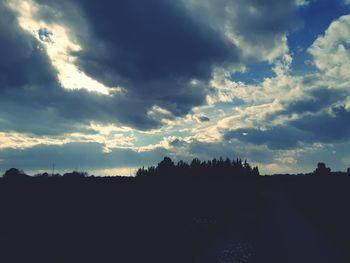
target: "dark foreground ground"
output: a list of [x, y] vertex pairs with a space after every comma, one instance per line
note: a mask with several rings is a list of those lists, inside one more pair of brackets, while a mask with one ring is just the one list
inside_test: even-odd
[[214, 263], [218, 262], [295, 263], [350, 262], [350, 177], [344, 177], [297, 177], [251, 178], [241, 179], [225, 177], [170, 178], [162, 177], [148, 178], [87, 178], [74, 180], [62, 178], [33, 178], [18, 182], [0, 179], [0, 262], [153, 262], [172, 263], [193, 262]]

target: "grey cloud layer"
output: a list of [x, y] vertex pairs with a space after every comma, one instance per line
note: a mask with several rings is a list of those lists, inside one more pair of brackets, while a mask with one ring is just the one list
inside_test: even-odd
[[[92, 120], [108, 123], [118, 122], [140, 129], [149, 129], [161, 126], [160, 115], [151, 116], [146, 113], [155, 105], [166, 109], [174, 116], [184, 116], [195, 106], [202, 105], [210, 88], [208, 83], [215, 67], [234, 65], [241, 62], [240, 51], [219, 28], [222, 16], [227, 16], [219, 3], [210, 0], [211, 16], [207, 18], [218, 26], [212, 26], [198, 17], [198, 13], [190, 11], [181, 1], [171, 1], [155, 0], [145, 2], [125, 0], [113, 1], [73, 1], [65, 0], [58, 2], [38, 0], [41, 10], [39, 17], [49, 23], [63, 23], [68, 28], [72, 38], [78, 41], [84, 49], [75, 53], [79, 67], [89, 75], [110, 86], [121, 86], [126, 88], [127, 93], [123, 95], [105, 96], [85, 91], [68, 91], [63, 89], [57, 81], [56, 74], [44, 52], [36, 47], [42, 45], [32, 36], [20, 29], [13, 14], [5, 6], [5, 2], [0, 4], [1, 16], [0, 47], [0, 85], [1, 92], [0, 105], [2, 130], [12, 130], [40, 134], [58, 134], [75, 130]], [[255, 15], [248, 15], [238, 0], [231, 2], [243, 9], [229, 21], [246, 38], [256, 42], [255, 36], [270, 39], [283, 34], [295, 8], [291, 1], [284, 0], [284, 8], [276, 1], [261, 2], [252, 0], [249, 5], [259, 10]], [[260, 45], [266, 47], [274, 45], [269, 42], [260, 40]], [[273, 16], [260, 16], [267, 12], [274, 7]], [[271, 28], [272, 23], [280, 26]], [[230, 4], [224, 1], [221, 6]], [[194, 85], [193, 79], [198, 79]]]
[[109, 153], [103, 153], [103, 145], [96, 143], [72, 143], [61, 146], [40, 145], [20, 151], [13, 149], [6, 149], [0, 150], [0, 154], [3, 160], [0, 164], [1, 170], [14, 166], [19, 168], [32, 170], [45, 168], [49, 170], [53, 162], [56, 164], [56, 168], [61, 169], [76, 169], [76, 167], [83, 169], [91, 169], [125, 167], [130, 167], [139, 166], [140, 164], [149, 165], [156, 163], [166, 154], [166, 150], [159, 148], [148, 152], [140, 153], [127, 149], [116, 149]]
[[348, 141], [350, 138], [350, 111], [345, 106], [345, 102], [349, 96], [349, 92], [345, 90], [322, 87], [319, 87], [306, 90], [303, 99], [284, 101], [284, 109], [266, 115], [265, 122], [269, 123], [281, 116], [299, 116], [286, 121], [282, 124], [274, 125], [267, 125], [266, 129], [252, 128], [244, 128], [226, 131], [224, 137], [227, 140], [235, 139], [257, 145], [267, 145], [270, 149], [281, 150], [294, 149], [299, 147], [303, 144], [322, 143], [336, 143]]
[[184, 4], [195, 16], [200, 22], [205, 23], [226, 35], [231, 35], [236, 39], [240, 39], [244, 41], [239, 48], [245, 53], [249, 54], [247, 58], [240, 58], [251, 60], [266, 60], [274, 57], [274, 53], [284, 45], [283, 38], [288, 30], [301, 24], [296, 15], [297, 4], [295, 0], [239, 0], [181, 0]]
[[345, 141], [348, 141], [350, 137], [350, 112], [341, 106], [339, 107], [334, 107], [331, 109], [331, 113], [325, 112], [310, 115], [306, 115], [296, 120], [289, 121], [282, 125], [269, 127], [263, 130], [255, 128], [238, 129], [229, 131], [224, 136], [226, 140], [237, 139], [254, 144], [261, 145], [266, 144], [271, 149], [289, 149], [296, 148], [301, 143], [333, 143]]

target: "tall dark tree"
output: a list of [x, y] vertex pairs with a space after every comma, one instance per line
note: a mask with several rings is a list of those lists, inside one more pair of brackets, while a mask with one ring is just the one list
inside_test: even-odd
[[325, 163], [319, 162], [321, 163], [318, 163], [316, 170], [314, 172], [315, 175], [320, 176], [329, 176], [331, 173], [331, 169], [327, 167], [326, 167]]
[[172, 161], [170, 157], [164, 157], [164, 158], [158, 165], [156, 169], [157, 171], [157, 173], [167, 175], [173, 174], [175, 171], [175, 165], [173, 161]]

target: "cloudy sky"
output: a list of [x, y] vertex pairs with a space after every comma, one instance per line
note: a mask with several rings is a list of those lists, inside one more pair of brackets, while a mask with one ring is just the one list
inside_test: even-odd
[[0, 4], [0, 173], [13, 166], [32, 173], [51, 169], [54, 162], [58, 171], [78, 169], [102, 175], [122, 174], [129, 175], [137, 167], [155, 164], [166, 155], [176, 160], [197, 157], [204, 159], [217, 157], [243, 158], [260, 167], [261, 173], [294, 172], [312, 171], [318, 161], [324, 161], [335, 170], [345, 170], [350, 164], [350, 0], [99, 0], [2, 0]]

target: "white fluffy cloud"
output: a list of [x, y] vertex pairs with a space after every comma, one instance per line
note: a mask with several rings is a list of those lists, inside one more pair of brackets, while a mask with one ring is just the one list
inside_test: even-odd
[[309, 49], [309, 51], [313, 57], [315, 65], [326, 77], [336, 81], [339, 86], [348, 86], [350, 79], [350, 15], [348, 15], [340, 18], [332, 23], [326, 31], [324, 35], [317, 38], [317, 39]]

